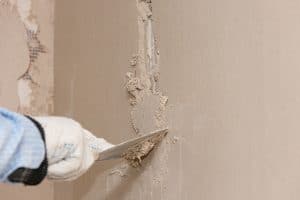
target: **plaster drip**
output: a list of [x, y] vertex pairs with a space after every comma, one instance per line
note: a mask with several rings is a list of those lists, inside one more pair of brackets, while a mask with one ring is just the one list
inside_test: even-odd
[[[161, 92], [159, 86], [159, 52], [157, 47], [152, 25], [153, 21], [152, 16], [152, 9], [151, 0], [136, 0], [138, 13], [138, 32], [139, 36], [138, 45], [138, 53], [132, 56], [130, 63], [132, 70], [126, 74], [127, 82], [126, 86], [129, 96], [129, 102], [132, 106], [131, 115], [131, 123], [133, 128], [137, 134], [150, 132], [156, 129], [167, 128], [166, 108], [168, 100], [168, 97]], [[140, 166], [142, 161], [153, 149], [162, 138], [154, 138], [136, 146], [128, 150], [124, 157], [132, 167], [136, 167]]]
[[[41, 96], [41, 93], [44, 93], [45, 88], [42, 88], [36, 79], [39, 77], [39, 69], [36, 63], [40, 54], [46, 52], [45, 47], [41, 43], [38, 37], [39, 31], [39, 27], [36, 18], [32, 13], [32, 0], [2, 0], [1, 3], [9, 4], [11, 7], [11, 9], [16, 9], [26, 31], [27, 42], [29, 62], [25, 72], [18, 78], [18, 90], [19, 102], [18, 111], [27, 114], [33, 114], [40, 113], [42, 108], [44, 113], [47, 113], [53, 108], [51, 100], [52, 95], [52, 91], [48, 91], [48, 94], [44, 95], [46, 96], [45, 102], [39, 101], [40, 106], [36, 100], [37, 96]], [[49, 106], [44, 106], [46, 104]]]

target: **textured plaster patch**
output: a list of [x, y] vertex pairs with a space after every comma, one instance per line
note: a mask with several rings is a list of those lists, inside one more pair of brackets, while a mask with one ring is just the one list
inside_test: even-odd
[[141, 166], [142, 161], [145, 157], [149, 156], [148, 155], [153, 149], [165, 136], [165, 134], [164, 134], [152, 138], [148, 140], [129, 148], [126, 153], [123, 154], [123, 158], [127, 160], [132, 167], [136, 168], [140, 166]]
[[[138, 53], [133, 56], [130, 62], [132, 70], [126, 74], [127, 82], [126, 86], [129, 96], [129, 101], [132, 106], [131, 117], [131, 123], [133, 128], [137, 134], [143, 133], [147, 133], [159, 128], [167, 128], [166, 109], [168, 97], [162, 94], [159, 87], [159, 52], [157, 48], [152, 26], [152, 8], [150, 0], [136, 0], [137, 8], [139, 13], [138, 20], [139, 41], [138, 42]], [[150, 153], [157, 143], [157, 140], [150, 140], [132, 149], [125, 155], [125, 159], [128, 160], [131, 166], [136, 167], [140, 165], [142, 160]]]
[[52, 103], [53, 92], [50, 88], [42, 83], [40, 79], [39, 60], [39, 55], [46, 52], [45, 47], [41, 43], [38, 37], [39, 31], [39, 27], [35, 15], [33, 15], [32, 6], [32, 0], [2, 0], [0, 3], [3, 5], [7, 5], [9, 4], [12, 10], [16, 10], [19, 16], [20, 20], [23, 24], [25, 29], [26, 35], [26, 41], [27, 45], [29, 62], [28, 63], [25, 71], [19, 76], [18, 81], [17, 89], [19, 98], [19, 102], [18, 111], [27, 114], [36, 114], [43, 113], [45, 114], [51, 112], [53, 108], [53, 101]]

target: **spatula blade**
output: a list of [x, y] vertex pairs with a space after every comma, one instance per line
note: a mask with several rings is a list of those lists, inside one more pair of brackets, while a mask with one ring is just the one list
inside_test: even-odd
[[142, 136], [129, 140], [114, 146], [99, 153], [99, 157], [98, 157], [97, 161], [108, 160], [121, 158], [124, 153], [128, 150], [128, 148], [132, 147], [142, 142], [157, 136], [165, 135], [167, 133], [168, 129], [163, 129], [161, 130], [160, 130], [146, 134]]

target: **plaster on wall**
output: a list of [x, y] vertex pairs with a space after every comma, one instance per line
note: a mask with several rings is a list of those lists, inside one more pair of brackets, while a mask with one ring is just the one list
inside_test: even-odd
[[135, 168], [140, 167], [142, 163], [142, 160], [147, 157], [154, 148], [157, 145], [162, 141], [165, 136], [167, 132], [165, 134], [154, 137], [148, 140], [142, 142], [136, 145], [129, 148], [128, 148], [127, 152], [124, 153], [122, 157], [129, 162], [130, 166], [134, 167]]
[[39, 55], [46, 52], [45, 47], [41, 43], [38, 37], [39, 32], [39, 28], [36, 17], [33, 13], [32, 10], [33, 5], [31, 0], [2, 0], [2, 4], [6, 5], [10, 5], [11, 9], [16, 10], [22, 23], [23, 23], [26, 34], [27, 52], [29, 60], [26, 69], [20, 76], [18, 79], [18, 90], [19, 102], [18, 111], [23, 113], [36, 115], [37, 114], [45, 114], [53, 111], [53, 107], [52, 96], [53, 96], [51, 87], [47, 86], [47, 80], [44, 85], [39, 79], [41, 71], [40, 70], [38, 64]]
[[[155, 39], [152, 26], [152, 8], [151, 1], [147, 0], [137, 0], [138, 20], [138, 29], [139, 33], [138, 37], [138, 53], [132, 56], [132, 59], [130, 63], [133, 69], [126, 74], [127, 80], [127, 90], [129, 94], [129, 101], [132, 106], [131, 117], [131, 122], [134, 129], [137, 134], [150, 132], [158, 128], [167, 128], [166, 111], [168, 97], [163, 95], [159, 88], [158, 81], [159, 83], [159, 52], [155, 42]], [[154, 147], [156, 144], [148, 141], [139, 149], [143, 149], [144, 155], [138, 157], [145, 157]], [[139, 158], [137, 163], [131, 163], [132, 166], [137, 166], [140, 162]]]
[[[81, 122], [85, 127], [100, 137], [103, 137], [114, 143], [118, 143], [143, 133], [151, 132], [167, 125], [166, 117], [168, 97], [164, 95], [159, 86], [159, 53], [156, 47], [153, 31], [153, 20], [150, 1], [112, 1], [108, 0], [83, 2], [79, 0], [72, 1], [73, 9], [66, 11], [70, 4], [71, 0], [61, 0], [56, 5], [56, 24], [55, 71], [56, 80], [55, 99], [56, 115], [69, 115]], [[133, 168], [126, 162], [121, 160], [96, 163], [85, 175], [75, 182], [56, 185], [55, 192], [56, 199], [88, 200], [97, 199], [163, 199], [166, 195], [166, 189], [171, 188], [167, 183], [168, 173], [169, 152], [175, 148], [169, 134], [143, 161], [138, 168]], [[126, 63], [131, 56], [130, 71], [126, 67]], [[128, 78], [124, 81], [124, 74]], [[77, 74], [76, 79], [72, 78]], [[131, 127], [135, 128], [134, 132]]]
[[[152, 23], [153, 23], [152, 4], [150, 0], [137, 0], [136, 3], [138, 14], [138, 53], [133, 55], [130, 61], [131, 71], [126, 73], [127, 82], [126, 86], [129, 96], [129, 102], [131, 106], [130, 117], [131, 124], [136, 134], [148, 133], [154, 130], [168, 127], [167, 115], [168, 107], [168, 97], [161, 92], [159, 85], [160, 70], [159, 69], [159, 52], [154, 34]], [[133, 168], [139, 167], [136, 172], [131, 171], [123, 164], [119, 167], [113, 169], [109, 175], [114, 177], [108, 177], [107, 187], [108, 191], [116, 187], [116, 183], [120, 181], [116, 176], [127, 179], [126, 182], [132, 182], [127, 178], [137, 173], [141, 173], [139, 179], [135, 180], [136, 184], [146, 184], [149, 190], [139, 190], [143, 195], [134, 195], [129, 192], [123, 199], [132, 199], [153, 197], [162, 198], [167, 187], [164, 178], [168, 173], [168, 169], [167, 165], [168, 155], [172, 145], [176, 143], [179, 138], [174, 139], [170, 137], [166, 137], [163, 141], [161, 147], [155, 151], [151, 158], [142, 163], [141, 160], [147, 156], [162, 138], [155, 141], [147, 141], [133, 150], [133, 154], [128, 153], [125, 158]], [[139, 186], [134, 184], [136, 188]], [[156, 194], [153, 196], [154, 190]], [[138, 148], [138, 155], [136, 152]]]

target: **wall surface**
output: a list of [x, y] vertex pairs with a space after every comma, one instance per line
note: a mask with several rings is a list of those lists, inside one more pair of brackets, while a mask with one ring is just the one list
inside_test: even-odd
[[[300, 170], [300, 138], [299, 134], [300, 98], [299, 92], [300, 59], [298, 55], [300, 43], [299, 14], [300, 4], [295, 1], [269, 0], [240, 1], [236, 0], [223, 1], [193, 0], [188, 1], [175, 0], [153, 1], [153, 15], [157, 46], [160, 50], [160, 63], [149, 64], [148, 58], [155, 60], [148, 51], [152, 44], [149, 17], [146, 12], [147, 20], [140, 20], [148, 6], [140, 3], [145, 1], [82, 1], [59, 0], [56, 6], [55, 75], [55, 97], [56, 113], [74, 117], [99, 136], [106, 138], [110, 141], [116, 143], [135, 136], [135, 131], [158, 128], [160, 124], [156, 114], [152, 106], [157, 104], [156, 92], [150, 92], [148, 77], [152, 77], [152, 67], [158, 65], [160, 71], [158, 95], [170, 97], [167, 106], [162, 108], [171, 132], [155, 151], [142, 163], [142, 167], [138, 169], [131, 168], [122, 161], [98, 163], [84, 177], [73, 183], [55, 185], [55, 199], [91, 200], [95, 199], [160, 200], [216, 200], [263, 199], [268, 200], [299, 199]], [[138, 56], [138, 62], [133, 61], [128, 63], [133, 54]], [[135, 80], [136, 85], [130, 85], [130, 80]], [[132, 75], [128, 71], [138, 72]]]
[[[129, 59], [136, 50], [137, 27], [136, 24], [136, 8], [134, 2], [130, 3], [123, 1], [97, 0], [93, 0], [88, 3], [78, 0], [72, 1], [57, 1], [55, 9], [55, 71], [55, 114], [69, 116], [74, 118], [79, 121], [88, 129], [98, 136], [103, 137], [112, 142], [117, 143], [134, 136], [129, 125], [129, 105], [127, 101], [127, 93], [125, 89], [126, 80], [125, 75], [128, 69], [129, 63]], [[63, 183], [55, 184], [55, 199], [75, 200], [78, 199], [105, 199], [106, 193], [106, 176], [116, 163], [112, 162], [98, 163], [84, 176], [79, 180], [73, 183], [67, 184]]]
[[[53, 108], [53, 35], [53, 14], [54, 2], [48, 0], [38, 1], [40, 0], [26, 1], [10, 1], [2, 0], [0, 3], [0, 58], [1, 62], [0, 67], [0, 106], [5, 107], [18, 112], [29, 114], [48, 114], [52, 112]], [[53, 200], [54, 188], [53, 184], [45, 182], [38, 187], [30, 187], [16, 186], [0, 185], [0, 191], [1, 199], [7, 199], [12, 200], [23, 199], [40, 200], [41, 196], [45, 200]]]

